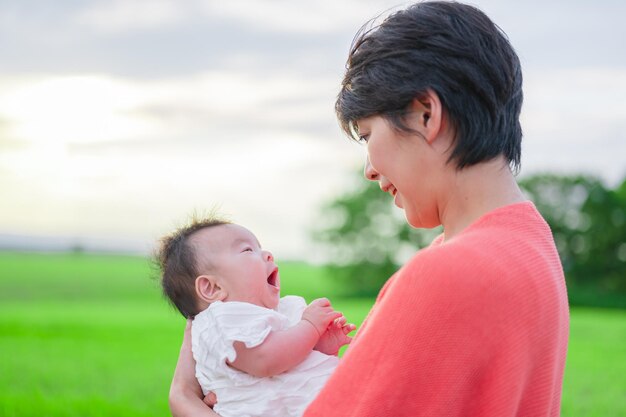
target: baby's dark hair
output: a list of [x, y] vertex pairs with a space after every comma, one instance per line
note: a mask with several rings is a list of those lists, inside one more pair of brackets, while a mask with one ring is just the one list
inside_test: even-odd
[[199, 274], [199, 270], [195, 251], [190, 239], [194, 233], [204, 229], [232, 223], [227, 220], [213, 215], [203, 218], [192, 217], [189, 223], [160, 239], [160, 245], [155, 254], [155, 261], [159, 266], [161, 274], [160, 281], [163, 292], [172, 305], [176, 307], [185, 318], [193, 318], [199, 311], [195, 289], [195, 281]]
[[394, 13], [377, 26], [368, 23], [357, 33], [348, 58], [347, 67], [335, 108], [342, 129], [353, 139], [360, 139], [356, 123], [360, 119], [379, 114], [401, 131], [412, 132], [404, 122], [411, 102], [430, 90], [436, 93], [455, 132], [455, 141], [450, 158], [461, 169], [503, 155], [515, 171], [519, 168], [522, 132], [519, 119], [523, 99], [522, 86], [522, 73], [519, 59], [503, 31], [480, 10], [470, 5], [445, 1], [424, 1]]

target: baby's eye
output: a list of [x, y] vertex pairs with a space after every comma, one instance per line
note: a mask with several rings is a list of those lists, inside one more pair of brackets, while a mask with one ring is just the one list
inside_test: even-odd
[[251, 252], [254, 250], [250, 247], [245, 247], [247, 248], [244, 248], [243, 252]]

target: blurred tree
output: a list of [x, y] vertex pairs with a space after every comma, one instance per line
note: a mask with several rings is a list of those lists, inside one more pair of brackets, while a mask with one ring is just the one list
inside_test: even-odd
[[381, 191], [377, 183], [363, 180], [362, 172], [359, 172], [353, 189], [324, 206], [322, 210], [323, 227], [314, 231], [313, 236], [316, 241], [322, 242], [331, 261], [326, 265], [330, 273], [340, 282], [345, 284], [344, 292], [348, 295], [359, 296], [375, 296], [386, 280], [417, 250], [428, 245], [437, 234], [441, 233], [441, 229], [421, 230], [411, 228], [404, 219], [403, 212], [394, 206], [388, 194]]
[[587, 176], [562, 176], [551, 174], [544, 174], [530, 177], [520, 181], [520, 185], [534, 202], [551, 227], [563, 265], [567, 281], [571, 303], [626, 308], [626, 178], [616, 190], [607, 189], [598, 178]]
[[534, 203], [539, 211], [551, 227], [565, 272], [570, 272], [575, 265], [576, 259], [583, 251], [588, 250], [586, 235], [591, 226], [591, 218], [581, 210], [592, 189], [603, 189], [602, 185], [599, 180], [593, 177], [579, 175], [573, 176], [566, 176], [551, 174], [538, 174], [518, 181], [520, 186], [526, 194]]
[[[615, 190], [607, 189], [596, 177], [581, 175], [568, 176], [549, 174], [539, 174], [521, 180], [520, 185], [550, 225], [564, 266], [572, 303], [626, 307], [626, 180]], [[345, 292], [351, 295], [375, 295], [382, 285], [415, 251], [428, 245], [442, 229], [418, 230], [408, 226], [401, 210], [396, 210], [387, 194], [381, 192], [377, 184], [363, 180], [361, 172], [352, 190], [324, 206], [322, 210], [324, 227], [313, 232], [314, 239], [323, 243], [331, 260], [327, 265], [332, 275], [345, 284]]]
[[617, 292], [626, 296], [626, 196], [624, 192], [626, 188], [626, 181], [624, 181], [619, 189], [613, 190], [608, 190], [603, 187], [596, 187], [590, 190], [589, 196], [582, 207], [582, 213], [590, 219], [590, 226], [585, 237], [581, 236], [580, 241], [584, 243], [580, 255], [576, 259], [571, 275], [581, 284], [597, 286], [603, 292]]

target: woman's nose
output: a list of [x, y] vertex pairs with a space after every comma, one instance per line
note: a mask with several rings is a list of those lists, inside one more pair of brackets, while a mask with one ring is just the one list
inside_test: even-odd
[[370, 162], [369, 157], [367, 157], [364, 169], [364, 174], [365, 178], [371, 181], [377, 181], [379, 178], [379, 174], [372, 166]]

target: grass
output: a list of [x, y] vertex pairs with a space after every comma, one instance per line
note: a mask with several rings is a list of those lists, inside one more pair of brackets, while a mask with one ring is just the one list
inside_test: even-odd
[[564, 386], [562, 416], [616, 417], [626, 415], [626, 311], [576, 308], [571, 311], [570, 337], [564, 382]]
[[[178, 352], [184, 321], [161, 297], [156, 282], [150, 279], [151, 267], [145, 259], [132, 257], [84, 255], [45, 255], [0, 253], [0, 387], [0, 416], [12, 417], [49, 416], [168, 416], [167, 395], [169, 383]], [[563, 416], [617, 416], [626, 413], [626, 360], [626, 312], [617, 310], [574, 309], [572, 313], [570, 346], [563, 393]], [[372, 299], [337, 299], [339, 291], [321, 269], [298, 263], [281, 264], [282, 289], [284, 294], [299, 294], [309, 300], [326, 295], [353, 322], [360, 324], [372, 304]]]

